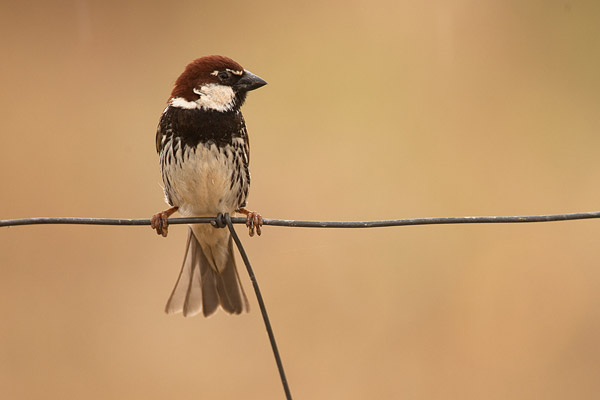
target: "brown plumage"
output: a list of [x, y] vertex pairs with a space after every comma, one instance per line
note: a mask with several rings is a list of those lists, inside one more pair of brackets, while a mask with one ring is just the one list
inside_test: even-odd
[[171, 98], [182, 97], [189, 101], [197, 100], [198, 95], [193, 93], [193, 89], [199, 87], [199, 85], [207, 83], [218, 83], [218, 79], [217, 75], [212, 74], [215, 70], [220, 71], [225, 71], [228, 69], [234, 71], [245, 71], [241, 65], [229, 58], [217, 55], [199, 58], [193, 61], [187, 65], [183, 73], [177, 79], [171, 94]]

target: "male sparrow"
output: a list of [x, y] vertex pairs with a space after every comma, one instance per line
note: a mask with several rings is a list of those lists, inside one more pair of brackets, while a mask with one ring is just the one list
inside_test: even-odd
[[[159, 154], [165, 200], [172, 207], [152, 217], [152, 228], [162, 235], [167, 237], [168, 217], [176, 211], [186, 217], [213, 217], [220, 213], [242, 213], [246, 215], [251, 237], [255, 230], [260, 236], [262, 221], [260, 214], [245, 209], [250, 182], [249, 163], [249, 145], [246, 127], [240, 108], [246, 99], [247, 92], [264, 86], [266, 82], [229, 58], [214, 55], [200, 58], [191, 62], [176, 81], [167, 106], [161, 116], [156, 135], [156, 147]], [[209, 224], [195, 224], [190, 226], [182, 269], [166, 306], [166, 313], [183, 312], [183, 316], [191, 316], [202, 312], [204, 316], [210, 316], [220, 306], [228, 313], [238, 314], [249, 309], [248, 302], [241, 284], [234, 259], [232, 239], [228, 230], [214, 227]]]

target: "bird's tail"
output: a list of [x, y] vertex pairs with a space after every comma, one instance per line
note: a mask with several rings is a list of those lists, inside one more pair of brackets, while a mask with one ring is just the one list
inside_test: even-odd
[[219, 305], [228, 313], [239, 314], [249, 309], [248, 301], [240, 281], [235, 262], [231, 234], [225, 229], [214, 228], [209, 223], [190, 226], [184, 259], [180, 274], [166, 306], [166, 313], [172, 313], [183, 312], [183, 316], [192, 316], [202, 312], [205, 317], [209, 316], [215, 312]]

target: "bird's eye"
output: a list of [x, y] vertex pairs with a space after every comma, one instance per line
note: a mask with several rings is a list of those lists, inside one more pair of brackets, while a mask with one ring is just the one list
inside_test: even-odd
[[228, 81], [230, 77], [230, 73], [226, 71], [220, 71], [217, 76], [220, 81], [223, 82]]

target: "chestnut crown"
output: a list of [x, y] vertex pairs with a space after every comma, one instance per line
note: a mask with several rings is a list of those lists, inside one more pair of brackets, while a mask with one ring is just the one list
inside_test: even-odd
[[231, 87], [234, 93], [239, 99], [241, 104], [244, 100], [247, 92], [266, 85], [266, 81], [246, 70], [238, 63], [227, 57], [215, 55], [198, 58], [187, 65], [184, 71], [175, 82], [175, 86], [171, 94], [171, 98], [181, 98], [189, 102], [195, 101], [199, 99], [203, 87], [212, 86], [218, 86]]

